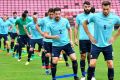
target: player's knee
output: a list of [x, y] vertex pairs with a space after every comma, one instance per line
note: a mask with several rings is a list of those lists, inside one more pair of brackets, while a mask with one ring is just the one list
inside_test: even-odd
[[29, 51], [33, 51], [33, 48], [30, 48]]
[[59, 59], [58, 57], [54, 57], [53, 59], [52, 57], [52, 63], [57, 64], [57, 63]]
[[48, 53], [47, 52], [46, 57], [50, 57], [51, 55], [52, 54]]
[[86, 54], [81, 54], [81, 60], [85, 60], [86, 58]]
[[90, 60], [90, 67], [95, 67], [96, 65], [96, 60], [92, 60], [91, 62]]
[[107, 62], [108, 68], [113, 68], [113, 62], [112, 61], [109, 61]]

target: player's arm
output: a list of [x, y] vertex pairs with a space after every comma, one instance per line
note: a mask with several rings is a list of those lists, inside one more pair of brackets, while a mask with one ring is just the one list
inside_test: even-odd
[[70, 38], [70, 42], [73, 48], [74, 46], [72, 38], [72, 28], [70, 28], [72, 27], [68, 28], [69, 38]]
[[19, 35], [18, 23], [18, 19], [15, 23], [16, 29], [17, 34]]
[[53, 36], [49, 35], [49, 32], [44, 32], [44, 37], [48, 39], [59, 39], [59, 36], [57, 35]]
[[88, 20], [85, 20], [83, 23], [83, 27], [86, 33], [90, 39], [90, 40], [94, 45], [96, 42], [96, 41], [90, 32], [89, 32], [88, 28], [87, 24], [88, 26]]
[[27, 28], [29, 28], [27, 26], [29, 25], [25, 26], [27, 25], [24, 25], [24, 29], [29, 38], [31, 38], [32, 37]]
[[78, 24], [76, 22], [74, 30], [74, 37], [75, 45], [78, 45]]
[[36, 28], [41, 35], [44, 36], [44, 31], [43, 33], [39, 25], [37, 23]]

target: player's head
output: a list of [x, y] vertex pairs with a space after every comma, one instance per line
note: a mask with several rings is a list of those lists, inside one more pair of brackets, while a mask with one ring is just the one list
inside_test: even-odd
[[22, 19], [25, 20], [27, 16], [27, 14], [26, 13], [22, 13]]
[[24, 13], [27, 14], [28, 17], [28, 10], [25, 10]]
[[45, 12], [45, 17], [49, 16], [48, 15], [48, 12]]
[[38, 17], [38, 13], [36, 12], [34, 12], [33, 15], [37, 15]]
[[4, 14], [3, 16], [3, 20], [6, 21], [8, 19], [8, 15]]
[[59, 20], [61, 16], [61, 8], [57, 7], [55, 8], [54, 8], [55, 20], [58, 21], [59, 21]]
[[89, 1], [85, 1], [83, 4], [83, 6], [85, 14], [89, 14], [91, 9], [91, 5]]
[[37, 15], [33, 15], [33, 20], [36, 24], [38, 17]]
[[111, 5], [112, 4], [108, 1], [103, 1], [102, 4], [103, 14], [106, 16], [110, 13]]
[[13, 17], [16, 18], [17, 16], [17, 12], [13, 12]]
[[95, 7], [91, 7], [91, 11], [90, 9], [91, 13], [95, 13]]
[[51, 19], [54, 18], [54, 9], [52, 8], [51, 7], [48, 11], [48, 15]]

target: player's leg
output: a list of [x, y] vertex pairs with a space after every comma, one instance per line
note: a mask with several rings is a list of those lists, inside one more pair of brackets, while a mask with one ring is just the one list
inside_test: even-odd
[[68, 58], [67, 54], [62, 50], [63, 57], [65, 61], [67, 67], [69, 67]]
[[1, 47], [1, 41], [2, 35], [0, 33], [0, 49]]
[[57, 66], [57, 63], [59, 59], [60, 53], [62, 49], [61, 47], [57, 47], [53, 46], [52, 49], [52, 65], [51, 69], [52, 75], [52, 80], [57, 80], [55, 79], [56, 75], [57, 69], [56, 70]]
[[79, 80], [78, 75], [77, 77], [78, 70], [78, 66], [77, 59], [76, 55], [73, 50], [70, 43], [66, 45], [65, 45], [63, 49], [65, 52], [70, 58], [72, 62], [72, 67], [74, 75], [75, 73], [74, 80]]
[[82, 75], [82, 76], [81, 80], [85, 80], [86, 71], [85, 70], [85, 63], [86, 57], [86, 53], [88, 49], [87, 48], [88, 44], [87, 46], [87, 41], [85, 40], [80, 40], [79, 43], [80, 55], [81, 59], [80, 57], [80, 67]]
[[89, 67], [87, 73], [87, 80], [91, 80], [93, 76], [93, 75], [95, 72], [96, 62], [99, 55], [102, 50], [100, 49], [102, 48], [97, 47], [97, 46], [92, 44], [91, 53], [91, 55]]
[[30, 44], [30, 48], [28, 54], [28, 59], [26, 63], [24, 64], [27, 65], [28, 65], [30, 61], [31, 56], [34, 52], [34, 49], [36, 41], [35, 39], [30, 39], [30, 43], [28, 44]]
[[104, 48], [103, 50], [103, 54], [105, 59], [107, 63], [108, 69], [108, 80], [114, 80], [114, 73], [113, 60], [113, 56], [112, 51], [113, 53], [112, 45], [109, 46]]
[[7, 54], [9, 54], [9, 50], [10, 48], [8, 39], [8, 35], [6, 34], [3, 35], [3, 36], [5, 43], [5, 45], [7, 49]]
[[46, 74], [50, 74], [50, 71], [47, 69], [49, 69], [49, 65], [51, 58], [50, 60], [52, 51], [51, 48], [52, 50], [52, 43], [50, 42], [45, 42], [44, 45], [45, 45], [44, 48], [46, 52], [45, 57], [45, 62], [46, 70]]

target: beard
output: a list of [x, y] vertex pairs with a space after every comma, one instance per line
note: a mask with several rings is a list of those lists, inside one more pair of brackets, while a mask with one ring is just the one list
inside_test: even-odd
[[60, 17], [56, 17], [55, 20], [58, 21], [60, 20]]
[[90, 10], [86, 10], [84, 9], [85, 14], [89, 14], [90, 12]]

